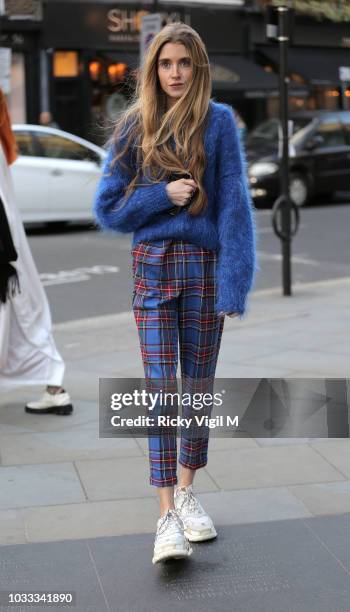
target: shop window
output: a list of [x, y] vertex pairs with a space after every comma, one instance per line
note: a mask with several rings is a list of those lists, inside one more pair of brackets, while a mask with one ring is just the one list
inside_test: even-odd
[[97, 61], [91, 61], [89, 65], [89, 70], [90, 78], [94, 81], [99, 81], [102, 71], [102, 66], [101, 62]]
[[319, 86], [314, 88], [314, 94], [316, 102], [316, 108], [321, 109], [332, 111], [332, 110], [336, 110], [339, 108], [340, 100], [340, 94], [338, 90], [334, 88], [327, 88]]
[[128, 67], [127, 64], [123, 63], [114, 63], [116, 64], [111, 64], [109, 65], [107, 70], [110, 83], [115, 84], [124, 81]]
[[77, 77], [79, 73], [78, 53], [75, 51], [58, 51], [54, 53], [53, 66], [53, 72], [54, 76], [59, 78], [66, 77]]

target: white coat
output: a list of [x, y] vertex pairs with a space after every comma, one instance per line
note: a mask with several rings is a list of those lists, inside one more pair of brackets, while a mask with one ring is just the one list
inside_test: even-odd
[[20, 215], [15, 200], [11, 172], [6, 160], [3, 149], [0, 143], [0, 193], [7, 217], [12, 237], [19, 259], [13, 264], [17, 270], [20, 284], [21, 292], [7, 301], [5, 305], [0, 303], [0, 391], [3, 393], [23, 385], [61, 385], [65, 368], [64, 363], [56, 347], [52, 332], [52, 326], [50, 310], [46, 295], [41, 283], [29, 246]]

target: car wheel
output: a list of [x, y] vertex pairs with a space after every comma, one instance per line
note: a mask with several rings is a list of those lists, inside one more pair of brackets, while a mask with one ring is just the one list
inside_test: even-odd
[[292, 201], [299, 207], [303, 206], [307, 203], [310, 198], [310, 189], [309, 184], [306, 177], [301, 173], [297, 173], [295, 172], [290, 174], [290, 196]]

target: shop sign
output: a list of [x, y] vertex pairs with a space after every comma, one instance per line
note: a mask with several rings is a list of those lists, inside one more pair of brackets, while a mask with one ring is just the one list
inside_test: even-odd
[[[108, 11], [108, 38], [109, 42], [129, 42], [140, 43], [140, 34], [142, 30], [142, 18], [153, 14], [149, 11], [145, 10], [135, 10], [115, 8]], [[171, 13], [167, 12], [160, 13], [160, 17], [162, 26], [168, 23], [181, 20], [181, 13], [176, 11]]]
[[148, 48], [152, 41], [154, 37], [160, 31], [162, 27], [161, 15], [158, 12], [153, 14], [145, 15], [142, 20], [141, 32], [140, 43], [140, 65], [143, 66], [146, 55]]
[[4, 0], [3, 4], [5, 10], [5, 14], [9, 19], [34, 20], [42, 20], [42, 0]]
[[[93, 49], [104, 49], [115, 48], [116, 44], [134, 47], [139, 45], [143, 17], [151, 14], [152, 10], [146, 10], [144, 5], [135, 3], [132, 7], [117, 3], [112, 4], [59, 1], [52, 0], [44, 5], [44, 19], [43, 24], [44, 44], [48, 47], [66, 49], [70, 48]], [[181, 6], [178, 10], [160, 12], [162, 25], [176, 21], [184, 21], [184, 10]]]

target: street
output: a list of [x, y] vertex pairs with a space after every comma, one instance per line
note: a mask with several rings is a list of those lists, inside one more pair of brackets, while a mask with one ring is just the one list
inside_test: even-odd
[[[53, 319], [55, 323], [123, 312], [131, 309], [132, 278], [131, 273], [131, 235], [106, 235], [93, 228], [75, 225], [58, 231], [42, 228], [27, 230], [31, 248], [50, 302]], [[349, 235], [350, 217], [350, 207], [344, 199], [337, 198], [331, 204], [306, 207], [301, 210], [299, 231], [293, 241], [292, 282], [312, 282], [348, 276], [350, 263]], [[258, 234], [258, 254], [261, 270], [258, 275], [255, 290], [267, 289], [281, 286], [281, 243], [272, 230], [270, 210], [257, 210]]]

